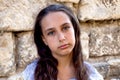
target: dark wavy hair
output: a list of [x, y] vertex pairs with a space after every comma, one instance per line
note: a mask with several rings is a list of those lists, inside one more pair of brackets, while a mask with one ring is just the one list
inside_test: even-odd
[[86, 67], [83, 62], [83, 58], [80, 39], [80, 34], [79, 23], [76, 17], [70, 8], [67, 7], [61, 4], [53, 4], [41, 10], [36, 19], [35, 25], [34, 28], [34, 40], [37, 48], [38, 54], [40, 57], [37, 64], [34, 75], [35, 80], [57, 80], [58, 70], [57, 68], [58, 64], [57, 58], [56, 60], [52, 55], [50, 50], [48, 46], [46, 46], [42, 39], [43, 33], [41, 27], [41, 21], [45, 16], [51, 12], [56, 12], [61, 11], [68, 15], [69, 18], [72, 23], [73, 27], [74, 27], [75, 35], [75, 41], [76, 39], [74, 50], [73, 48], [73, 53], [72, 60], [75, 71], [75, 76], [77, 80], [87, 80], [88, 78], [87, 70]]

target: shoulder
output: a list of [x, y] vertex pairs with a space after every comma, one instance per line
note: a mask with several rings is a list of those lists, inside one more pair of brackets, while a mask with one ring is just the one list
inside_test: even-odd
[[96, 68], [95, 70], [95, 66], [94, 68], [90, 63], [86, 62], [84, 62], [84, 63], [88, 70], [89, 80], [104, 80], [102, 76], [97, 70]]
[[25, 80], [34, 80], [34, 75], [35, 69], [37, 65], [38, 60], [36, 60], [34, 61], [26, 67], [24, 71], [23, 70], [22, 75], [24, 79]]

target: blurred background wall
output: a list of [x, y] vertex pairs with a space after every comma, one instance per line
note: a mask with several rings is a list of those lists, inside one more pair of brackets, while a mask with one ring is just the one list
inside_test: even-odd
[[59, 3], [64, 4], [72, 9], [75, 13], [79, 20], [81, 31], [81, 39], [84, 56], [84, 59], [91, 63], [92, 65], [96, 67], [98, 71], [102, 74], [105, 80], [120, 80], [120, 0], [0, 0], [0, 80], [22, 80], [20, 74], [25, 68], [30, 63], [37, 58], [37, 53], [35, 45], [33, 39], [33, 29], [34, 23], [36, 16], [41, 9], [48, 5], [55, 3]]

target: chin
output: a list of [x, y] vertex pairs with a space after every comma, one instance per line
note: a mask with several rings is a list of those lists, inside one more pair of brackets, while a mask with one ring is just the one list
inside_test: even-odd
[[72, 51], [64, 51], [66, 52], [63, 52], [60, 54], [64, 56], [72, 54]]

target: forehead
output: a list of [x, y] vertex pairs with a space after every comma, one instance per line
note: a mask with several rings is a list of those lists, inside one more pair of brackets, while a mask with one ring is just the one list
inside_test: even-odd
[[49, 18], [58, 19], [60, 19], [58, 20], [65, 18], [69, 18], [69, 17], [65, 12], [61, 11], [57, 11], [53, 12], [49, 12], [43, 19]]
[[46, 15], [42, 20], [41, 23], [42, 27], [49, 26], [55, 26], [62, 25], [64, 23], [71, 23], [69, 16], [65, 13], [61, 11], [57, 11], [59, 12], [51, 12]]

